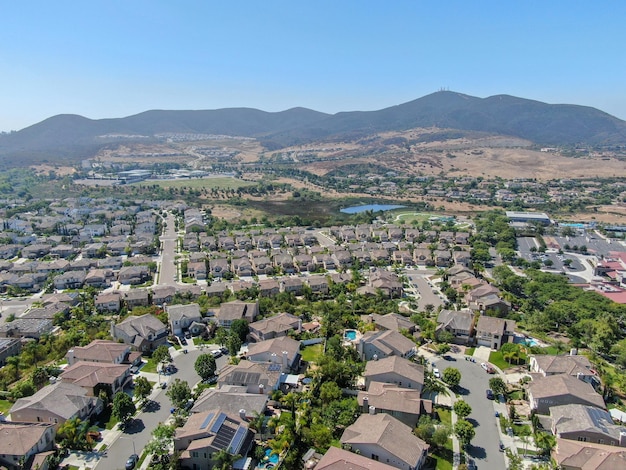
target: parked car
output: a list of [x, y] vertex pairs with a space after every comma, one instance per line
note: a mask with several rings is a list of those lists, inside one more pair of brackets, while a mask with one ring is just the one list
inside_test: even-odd
[[487, 389], [486, 391], [486, 395], [487, 399], [493, 400], [494, 398], [494, 394], [492, 390], [491, 389]]
[[125, 466], [126, 470], [132, 470], [135, 466], [139, 460], [139, 456], [136, 454], [132, 454], [127, 460]]
[[438, 368], [433, 368], [433, 375], [437, 378], [441, 378], [441, 376], [440, 372]]
[[212, 350], [211, 353], [212, 354], [214, 358], [218, 358], [222, 356], [222, 351], [218, 349], [216, 350]]

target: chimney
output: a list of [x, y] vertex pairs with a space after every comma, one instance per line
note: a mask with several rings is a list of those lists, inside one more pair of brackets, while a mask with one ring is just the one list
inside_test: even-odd
[[369, 408], [369, 399], [366, 395], [363, 399], [363, 413], [364, 413], [368, 412]]
[[240, 409], [239, 412], [239, 416], [242, 421], [247, 422], [246, 414], [246, 410], [244, 409]]
[[622, 447], [626, 447], [626, 432], [624, 431], [620, 431], [619, 440], [619, 446]]
[[376, 354], [374, 354], [372, 358], [375, 362], [376, 361], [378, 360], [378, 355]]
[[259, 392], [259, 394], [264, 394], [264, 386], [263, 384], [259, 384], [258, 388]]
[[369, 406], [369, 414], [372, 415], [376, 415], [376, 408], [373, 406]]
[[288, 351], [282, 351], [282, 366], [285, 371], [289, 370], [289, 362]]
[[570, 351], [570, 355], [573, 356], [578, 354], [578, 352], [577, 348], [571, 348]]
[[74, 364], [75, 360], [74, 348], [67, 351], [67, 358], [69, 366], [71, 366]]
[[278, 363], [278, 361], [276, 353], [272, 353], [270, 358], [270, 362], [273, 363]]

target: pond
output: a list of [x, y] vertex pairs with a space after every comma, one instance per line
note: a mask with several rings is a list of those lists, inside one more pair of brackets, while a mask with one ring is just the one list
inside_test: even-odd
[[354, 214], [363, 212], [368, 211], [378, 212], [379, 211], [384, 211], [402, 208], [407, 206], [401, 205], [395, 205], [373, 204], [367, 204], [369, 205], [354, 206], [346, 208], [341, 209], [340, 212], [350, 214]]

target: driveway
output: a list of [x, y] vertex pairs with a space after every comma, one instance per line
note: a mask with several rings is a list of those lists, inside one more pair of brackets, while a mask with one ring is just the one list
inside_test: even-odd
[[160, 275], [158, 285], [166, 285], [175, 286], [176, 282], [177, 270], [175, 260], [178, 235], [175, 230], [175, 217], [170, 213], [168, 213], [165, 220], [167, 226], [165, 232], [160, 238], [162, 244], [160, 268]]
[[434, 358], [435, 365], [442, 373], [448, 367], [457, 368], [461, 373], [460, 388], [462, 392], [460, 397], [472, 407], [472, 412], [468, 418], [475, 428], [476, 434], [469, 447], [468, 454], [476, 460], [477, 467], [481, 470], [502, 470], [506, 467], [503, 453], [499, 451], [500, 434], [495, 413], [494, 402], [486, 398], [486, 391], [489, 387], [488, 383], [490, 378], [495, 376], [486, 373], [480, 366], [479, 362], [466, 361], [463, 355], [457, 354], [447, 354], [453, 360], [446, 360], [442, 358]]

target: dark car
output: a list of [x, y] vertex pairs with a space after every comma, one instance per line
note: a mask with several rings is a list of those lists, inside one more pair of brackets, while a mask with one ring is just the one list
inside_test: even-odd
[[183, 336], [180, 341], [182, 345], [187, 345], [187, 341]]
[[469, 458], [467, 461], [467, 470], [477, 470], [477, 467], [475, 462], [474, 459]]
[[132, 454], [127, 460], [125, 465], [125, 469], [128, 470], [132, 470], [135, 466], [139, 460], [139, 456], [136, 454]]
[[486, 391], [486, 395], [487, 399], [493, 400], [494, 398], [494, 394], [492, 390], [491, 389], [487, 389]]

